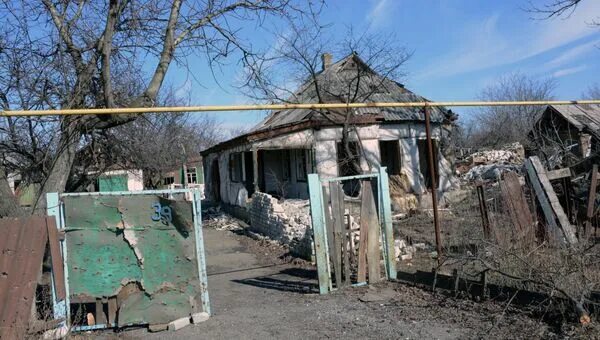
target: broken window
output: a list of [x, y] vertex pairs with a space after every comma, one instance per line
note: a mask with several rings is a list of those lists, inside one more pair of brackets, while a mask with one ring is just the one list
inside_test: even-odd
[[239, 182], [243, 181], [243, 171], [242, 164], [243, 166], [242, 157], [242, 153], [233, 153], [231, 154], [230, 155], [229, 164], [230, 176], [230, 180], [233, 182]]
[[392, 140], [390, 141], [379, 141], [380, 157], [382, 167], [387, 167], [387, 173], [390, 175], [399, 175], [401, 168], [401, 157], [399, 145], [399, 140]]
[[197, 177], [196, 167], [192, 167], [187, 169], [187, 183], [190, 184], [198, 184]]

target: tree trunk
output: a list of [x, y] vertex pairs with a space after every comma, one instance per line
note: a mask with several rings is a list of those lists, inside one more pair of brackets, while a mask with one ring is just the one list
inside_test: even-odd
[[58, 153], [46, 179], [41, 188], [34, 206], [32, 214], [46, 214], [46, 194], [53, 192], [62, 192], [65, 190], [77, 151], [77, 147], [81, 134], [76, 124], [69, 119], [65, 119], [62, 125], [61, 140], [60, 140]]
[[0, 218], [7, 217], [15, 217], [19, 216], [24, 215], [24, 210], [20, 206], [16, 197], [13, 193], [8, 182], [6, 171], [4, 167], [0, 165]]

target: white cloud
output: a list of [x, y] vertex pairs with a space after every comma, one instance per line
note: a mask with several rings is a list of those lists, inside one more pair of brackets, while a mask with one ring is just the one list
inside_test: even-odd
[[[520, 26], [518, 19], [510, 19], [497, 13], [481, 21], [465, 25], [464, 32], [459, 36], [463, 37], [458, 45], [447, 53], [435, 59], [420, 73], [415, 73], [415, 77], [419, 80], [456, 75], [515, 63], [552, 50], [596, 33], [598, 29], [588, 25], [600, 11], [600, 1], [583, 2], [569, 18], [551, 20], [523, 22]], [[507, 25], [507, 23], [515, 21], [516, 25]], [[583, 52], [578, 50], [572, 53], [585, 53], [585, 47]]]
[[589, 42], [578, 45], [562, 53], [555, 58], [545, 64], [546, 67], [556, 67], [575, 60], [580, 57], [588, 53], [597, 49], [600, 45], [600, 40], [596, 40]]
[[383, 24], [389, 18], [393, 8], [399, 1], [395, 0], [394, 1], [386, 0], [372, 0], [371, 2], [375, 4], [367, 14], [366, 17], [367, 22], [372, 26], [379, 26]]
[[581, 72], [587, 68], [587, 65], [581, 65], [579, 66], [567, 68], [556, 70], [552, 75], [553, 77], [557, 78], [566, 76]]

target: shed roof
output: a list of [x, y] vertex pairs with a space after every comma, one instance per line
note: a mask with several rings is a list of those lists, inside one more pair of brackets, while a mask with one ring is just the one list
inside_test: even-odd
[[557, 113], [563, 117], [572, 125], [576, 128], [581, 131], [585, 130], [600, 138], [600, 105], [596, 104], [573, 104], [571, 105], [549, 105], [545, 112], [551, 111]]

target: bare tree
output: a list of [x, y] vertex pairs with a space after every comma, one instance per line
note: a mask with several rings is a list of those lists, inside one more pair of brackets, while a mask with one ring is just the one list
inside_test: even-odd
[[[279, 33], [277, 42], [271, 50], [248, 67], [243, 86], [249, 96], [262, 101], [276, 101], [292, 103], [305, 102], [327, 103], [332, 102], [350, 103], [375, 101], [377, 94], [385, 93], [387, 89], [398, 85], [397, 81], [404, 76], [403, 67], [406, 61], [411, 57], [411, 53], [397, 43], [398, 39], [392, 35], [357, 33], [350, 28], [343, 40], [335, 42], [328, 39], [328, 27], [320, 26], [299, 26], [291, 25], [288, 30]], [[350, 135], [356, 133], [357, 109], [345, 110], [315, 110], [311, 113], [324, 121], [337, 125], [342, 125], [342, 151], [352, 174], [362, 173], [357, 152], [362, 153], [362, 145], [358, 142], [358, 150], [352, 147]], [[339, 73], [325, 72], [323, 68], [332, 63], [331, 54], [350, 57], [345, 65], [339, 65]]]
[[[562, 17], [567, 17], [571, 15], [584, 0], [549, 0], [548, 2], [541, 6], [533, 3], [532, 1], [529, 1], [529, 7], [527, 11], [541, 16], [542, 19], [548, 19]], [[588, 24], [595, 26], [600, 26], [600, 21], [596, 20]]]
[[[319, 3], [289, 0], [213, 0], [202, 2], [164, 1], [156, 0], [134, 1], [127, 0], [89, 1], [22, 0], [18, 1], [1, 1], [0, 6], [2, 25], [0, 32], [0, 102], [3, 110], [16, 109], [120, 107], [155, 106], [167, 71], [173, 61], [185, 64], [186, 57], [193, 54], [203, 54], [211, 67], [219, 66], [225, 59], [233, 54], [239, 57], [242, 63], [248, 64], [255, 52], [244, 37], [242, 27], [246, 21], [261, 26], [271, 18], [282, 18], [289, 21], [312, 18]], [[79, 156], [96, 137], [96, 133], [135, 120], [138, 115], [66, 116], [61, 117], [8, 119], [3, 121], [0, 132], [1, 149], [3, 172], [18, 170], [29, 174], [41, 183], [37, 206], [42, 212], [45, 206], [45, 192], [64, 191]], [[0, 205], [7, 204], [16, 198], [3, 196]], [[0, 186], [5, 186], [4, 177], [0, 177]]]
[[146, 185], [153, 188], [157, 188], [166, 173], [172, 170], [174, 166], [178, 166], [185, 163], [191, 158], [199, 155], [200, 151], [213, 145], [222, 140], [221, 128], [216, 120], [209, 118], [194, 118], [187, 114], [162, 113], [145, 115], [133, 122], [117, 128], [111, 131], [109, 138], [116, 142], [113, 147], [118, 158], [115, 163], [143, 170]]
[[600, 84], [596, 83], [595, 83], [588, 88], [586, 93], [583, 94], [584, 99], [585, 98], [594, 99], [600, 99]]
[[[535, 106], [511, 106], [509, 107], [484, 107], [474, 112], [474, 119], [471, 123], [471, 137], [467, 146], [482, 147], [497, 147], [509, 143], [515, 142], [528, 143], [527, 136], [534, 123], [543, 111], [543, 107]], [[493, 84], [487, 87], [480, 93], [479, 98], [484, 101], [516, 101], [539, 100], [549, 100], [553, 98], [553, 92], [556, 86], [554, 79], [535, 79], [519, 73], [515, 73], [501, 78]]]

